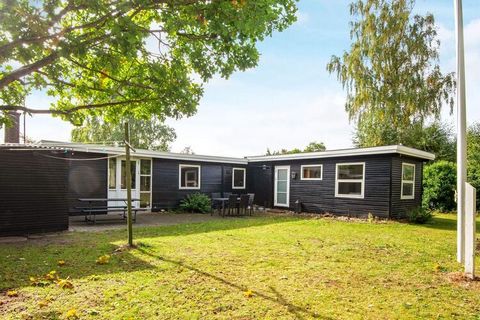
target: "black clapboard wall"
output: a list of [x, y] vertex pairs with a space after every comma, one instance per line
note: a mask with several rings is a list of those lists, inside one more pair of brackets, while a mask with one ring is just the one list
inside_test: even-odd
[[20, 148], [0, 147], [0, 235], [15, 235], [64, 230], [68, 228], [67, 176], [68, 172], [68, 165], [67, 161], [52, 158], [63, 158], [67, 155], [61, 150], [27, 150]]
[[[176, 160], [166, 159], [153, 159], [152, 180], [152, 210], [168, 209], [175, 208], [179, 205], [180, 201], [190, 194], [198, 192], [210, 195], [215, 192], [221, 192], [246, 193], [248, 188], [232, 190], [232, 168], [246, 168], [245, 165], [228, 164], [205, 162]], [[179, 189], [179, 164], [201, 165], [201, 181], [199, 190], [187, 190]], [[249, 178], [247, 175], [247, 185]]]

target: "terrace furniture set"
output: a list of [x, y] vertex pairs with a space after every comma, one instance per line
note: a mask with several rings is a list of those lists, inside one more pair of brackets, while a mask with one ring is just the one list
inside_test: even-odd
[[238, 195], [239, 194], [224, 193], [222, 198], [220, 193], [212, 193], [211, 196], [213, 208], [212, 216], [214, 212], [218, 212], [222, 217], [229, 216], [252, 215], [254, 207], [254, 200], [255, 194], [251, 193]]
[[[75, 207], [76, 211], [68, 213], [71, 216], [85, 216], [85, 222], [95, 224], [97, 215], [106, 215], [111, 212], [121, 213], [120, 217], [125, 221], [127, 217], [127, 203], [128, 199], [124, 198], [79, 198], [78, 201], [83, 203], [87, 203], [89, 205], [85, 207]], [[137, 212], [142, 211], [146, 211], [146, 208], [140, 208], [134, 207], [132, 202], [133, 221], [136, 222], [136, 216]], [[109, 202], [124, 202], [124, 205], [108, 205]], [[131, 199], [131, 202], [140, 201], [140, 199]], [[103, 205], [103, 203], [107, 203], [107, 205]], [[97, 203], [97, 205], [93, 204]]]

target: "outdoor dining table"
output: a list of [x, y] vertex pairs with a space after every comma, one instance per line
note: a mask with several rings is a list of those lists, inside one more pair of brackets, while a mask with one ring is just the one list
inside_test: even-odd
[[[88, 208], [84, 209], [88, 213], [88, 218], [87, 220], [87, 215], [85, 215], [85, 220], [87, 221], [91, 221], [92, 211], [96, 209], [92, 205], [93, 203], [98, 202], [107, 202], [106, 210], [110, 208], [115, 209], [115, 208], [119, 209], [123, 208], [124, 211], [126, 209], [122, 207], [114, 206], [110, 207], [108, 206], [108, 202], [113, 202], [111, 201], [119, 202], [124, 201], [125, 205], [126, 208], [127, 204], [128, 199], [126, 198], [78, 198], [77, 200], [80, 202], [84, 202], [88, 203]], [[131, 201], [140, 201], [140, 199], [134, 198], [132, 198]], [[95, 215], [94, 218], [93, 222], [95, 222]]]
[[[215, 202], [220, 202], [221, 204], [221, 211], [223, 217], [225, 214], [225, 207], [226, 203], [228, 203], [229, 198], [227, 197], [221, 197], [219, 198], [212, 198], [212, 201]], [[240, 197], [237, 197], [237, 210], [239, 210], [238, 206], [240, 199]]]

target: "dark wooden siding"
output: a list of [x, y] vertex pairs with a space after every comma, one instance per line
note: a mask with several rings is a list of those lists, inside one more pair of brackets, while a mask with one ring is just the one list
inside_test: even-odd
[[[392, 157], [392, 186], [391, 217], [397, 219], [406, 217], [407, 212], [412, 209], [421, 205], [423, 191], [422, 187], [423, 173], [423, 161], [419, 159], [397, 155], [397, 156]], [[401, 199], [401, 189], [402, 167], [403, 162], [415, 164], [415, 186], [414, 199]]]
[[[273, 190], [274, 166], [289, 165], [291, 173], [295, 172], [298, 177], [290, 180], [290, 207], [294, 208], [295, 201], [299, 200], [302, 204], [302, 210], [309, 212], [326, 212], [338, 214], [357, 215], [364, 215], [371, 213], [377, 216], [388, 218], [390, 209], [390, 177], [391, 155], [377, 155], [375, 156], [349, 157], [327, 158], [329, 159], [280, 161], [261, 163], [257, 162], [249, 164], [249, 171], [253, 171], [252, 165], [260, 168], [264, 164], [269, 172], [264, 174], [265, 178], [254, 182], [250, 191], [260, 195], [258, 198], [273, 204]], [[335, 198], [335, 172], [337, 163], [346, 163], [349, 162], [365, 162], [365, 190], [363, 199], [343, 198]], [[323, 164], [323, 181], [308, 181], [300, 179], [300, 167], [306, 164]], [[260, 201], [256, 204], [264, 205]]]
[[[188, 194], [199, 192], [209, 195], [214, 192], [223, 192], [246, 193], [247, 189], [238, 189], [232, 190], [232, 167], [246, 168], [246, 165], [238, 165], [191, 161], [184, 161], [165, 159], [153, 159], [152, 180], [152, 210], [156, 210], [174, 208], [178, 206], [181, 200], [185, 198]], [[201, 175], [200, 190], [183, 190], [179, 189], [179, 164], [201, 165]], [[247, 184], [249, 179], [247, 175]]]
[[68, 170], [67, 161], [55, 159], [50, 157], [65, 157], [65, 153], [58, 151], [13, 149], [3, 146], [0, 150], [0, 235], [15, 235], [64, 230], [68, 228], [67, 176]]
[[[69, 211], [76, 211], [75, 207], [83, 207], [87, 205], [78, 201], [78, 198], [107, 198], [108, 161], [107, 159], [101, 159], [106, 157], [106, 154], [90, 153], [84, 153], [76, 152], [73, 154], [69, 154], [69, 157], [77, 160], [69, 161], [68, 184], [68, 201]], [[97, 203], [94, 205], [102, 205], [101, 203]], [[83, 161], [78, 159], [85, 159]]]

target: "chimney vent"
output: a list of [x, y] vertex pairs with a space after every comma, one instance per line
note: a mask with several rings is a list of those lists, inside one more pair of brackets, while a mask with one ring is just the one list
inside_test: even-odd
[[5, 143], [19, 143], [20, 141], [20, 113], [19, 113], [12, 111], [13, 112], [9, 112], [9, 117], [10, 117], [12, 121], [11, 125], [6, 125], [5, 128], [5, 132], [4, 139]]

